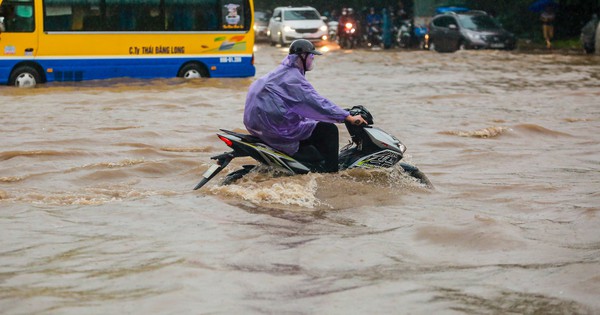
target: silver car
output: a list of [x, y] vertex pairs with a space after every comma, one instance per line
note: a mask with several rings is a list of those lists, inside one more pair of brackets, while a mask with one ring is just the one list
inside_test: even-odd
[[328, 32], [328, 28], [318, 11], [312, 7], [305, 6], [303, 7], [278, 7], [273, 10], [273, 15], [269, 21], [268, 30], [268, 35], [271, 45], [279, 44], [283, 46], [297, 39], [305, 39], [310, 41], [319, 46], [322, 42], [327, 40]]

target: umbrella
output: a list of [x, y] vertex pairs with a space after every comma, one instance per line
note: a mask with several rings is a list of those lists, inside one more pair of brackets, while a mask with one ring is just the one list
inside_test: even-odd
[[553, 0], [538, 0], [534, 2], [529, 6], [529, 10], [533, 12], [539, 12], [543, 11], [546, 7], [556, 7], [559, 5]]

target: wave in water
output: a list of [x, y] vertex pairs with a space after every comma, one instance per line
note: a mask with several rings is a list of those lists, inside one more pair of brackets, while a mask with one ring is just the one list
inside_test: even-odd
[[278, 176], [269, 171], [259, 171], [250, 173], [234, 184], [228, 185], [221, 185], [217, 184], [209, 188], [210, 193], [237, 203], [241, 200], [260, 206], [279, 209], [304, 211], [304, 210], [343, 209], [353, 207], [388, 203], [400, 196], [399, 191], [406, 192], [428, 191], [429, 188], [404, 172], [402, 167], [398, 166], [390, 169], [355, 169], [347, 170], [334, 174], [311, 173], [303, 175], [285, 176]]
[[442, 131], [438, 134], [459, 136], [461, 137], [484, 138], [495, 138], [503, 135], [511, 131], [515, 131], [519, 134], [527, 136], [533, 135], [537, 135], [555, 137], [563, 136], [567, 137], [571, 137], [570, 134], [552, 130], [546, 128], [535, 124], [521, 124], [511, 128], [500, 126], [496, 126], [470, 131], [452, 130], [454, 131]]
[[497, 137], [503, 134], [510, 129], [506, 127], [500, 127], [496, 126], [494, 127], [490, 127], [482, 129], [471, 131], [442, 131], [438, 133], [440, 134], [449, 135], [453, 135], [463, 137], [486, 138], [492, 138]]
[[555, 137], [564, 136], [569, 137], [573, 137], [570, 134], [552, 130], [546, 128], [535, 124], [520, 124], [515, 127], [515, 130], [530, 135], [532, 134], [539, 135]]
[[124, 184], [116, 184], [114, 185], [107, 185], [103, 187], [90, 187], [78, 191], [48, 192], [29, 192], [25, 194], [16, 196], [11, 196], [8, 192], [0, 191], [0, 200], [15, 201], [37, 205], [56, 206], [83, 205], [98, 205], [130, 199], [135, 199], [144, 198], [157, 195], [166, 196], [173, 196], [179, 192], [163, 190], [159, 191], [155, 190], [143, 190], [133, 189], [130, 185]]
[[81, 156], [87, 154], [79, 151], [66, 151], [44, 150], [29, 150], [27, 151], [8, 151], [0, 152], [0, 161], [4, 161], [12, 159], [16, 157], [35, 157], [33, 158], [42, 157], [54, 157], [77, 156]]

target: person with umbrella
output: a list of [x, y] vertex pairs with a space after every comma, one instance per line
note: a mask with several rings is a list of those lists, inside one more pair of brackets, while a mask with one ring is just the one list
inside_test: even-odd
[[540, 20], [542, 21], [542, 30], [546, 45], [548, 49], [552, 48], [551, 40], [553, 39], [554, 35], [554, 22], [555, 18], [554, 7], [548, 4], [544, 9], [540, 16]]
[[529, 5], [529, 10], [533, 12], [541, 12], [540, 19], [542, 23], [542, 33], [544, 37], [546, 44], [546, 48], [552, 48], [551, 40], [553, 39], [554, 35], [555, 8], [557, 7], [557, 3], [553, 0], [538, 0]]

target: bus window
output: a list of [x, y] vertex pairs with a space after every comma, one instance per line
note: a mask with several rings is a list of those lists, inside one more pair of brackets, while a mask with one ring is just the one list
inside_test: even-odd
[[151, 5], [147, 5], [143, 6], [141, 10], [139, 10], [138, 15], [136, 19], [137, 21], [136, 30], [143, 31], [165, 31], [165, 23], [164, 14], [162, 14], [158, 4], [153, 6]]
[[48, 5], [45, 7], [44, 30], [47, 31], [68, 31], [72, 30], [73, 20], [73, 16], [72, 7], [67, 5]]
[[84, 12], [82, 23], [83, 21], [82, 30], [85, 31], [107, 31], [106, 23], [106, 19], [101, 12], [99, 6], [94, 5], [87, 8]]
[[2, 24], [3, 31], [8, 32], [32, 32], [35, 30], [33, 6], [33, 2], [29, 1], [4, 1], [1, 8]]

